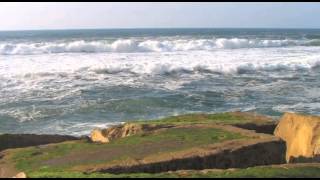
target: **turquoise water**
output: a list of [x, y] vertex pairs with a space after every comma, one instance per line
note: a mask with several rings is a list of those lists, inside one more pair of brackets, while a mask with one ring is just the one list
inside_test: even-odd
[[138, 119], [152, 119], [174, 115], [197, 112], [252, 111], [278, 117], [282, 112], [289, 111], [320, 114], [320, 75], [320, 30], [314, 29], [114, 29], [112, 30], [79, 30], [0, 32], [0, 133], [32, 133], [86, 135], [91, 129]]

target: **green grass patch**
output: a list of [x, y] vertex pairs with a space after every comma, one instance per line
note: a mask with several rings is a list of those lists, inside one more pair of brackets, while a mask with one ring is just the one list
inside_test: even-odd
[[125, 161], [124, 159], [142, 159], [146, 157], [155, 156], [161, 154], [179, 152], [179, 151], [194, 147], [205, 146], [227, 140], [245, 138], [243, 135], [212, 128], [203, 128], [196, 127], [192, 128], [172, 128], [154, 133], [150, 134], [136, 135], [120, 139], [107, 144], [97, 144], [89, 143], [84, 140], [78, 141], [67, 142], [45, 146], [16, 149], [12, 151], [12, 160], [16, 165], [17, 169], [28, 173], [36, 172], [39, 170], [44, 170], [48, 172], [51, 170], [55, 171], [63, 169], [70, 169], [75, 166], [84, 165], [104, 164], [118, 160]]
[[61, 171], [52, 171], [48, 172], [44, 171], [38, 171], [36, 172], [32, 172], [28, 174], [29, 179], [30, 178], [176, 178], [180, 177], [176, 174], [162, 173], [154, 174], [144, 173], [124, 174], [118, 174], [100, 173], [92, 173], [88, 174], [80, 172], [75, 172], [69, 171], [71, 172]]

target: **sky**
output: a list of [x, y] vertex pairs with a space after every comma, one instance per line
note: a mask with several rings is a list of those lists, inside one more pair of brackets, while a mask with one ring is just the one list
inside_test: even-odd
[[265, 3], [231, 3], [215, 2], [183, 3], [157, 2], [153, 3], [103, 2], [27, 2], [0, 2], [0, 30], [26, 30], [59, 29], [80, 29], [103, 28], [206, 28], [304, 28], [320, 28], [320, 3], [313, 2], [303, 3]]

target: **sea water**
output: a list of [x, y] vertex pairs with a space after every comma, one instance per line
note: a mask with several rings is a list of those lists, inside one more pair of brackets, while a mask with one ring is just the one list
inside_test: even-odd
[[17, 31], [0, 32], [0, 133], [24, 133], [86, 135], [94, 128], [98, 127], [102, 128], [110, 125], [140, 119], [149, 120], [175, 115], [200, 112], [209, 113], [232, 111], [250, 111], [273, 116], [280, 116], [283, 112], [290, 111], [320, 115], [320, 30], [314, 29], [107, 29], [94, 30]]

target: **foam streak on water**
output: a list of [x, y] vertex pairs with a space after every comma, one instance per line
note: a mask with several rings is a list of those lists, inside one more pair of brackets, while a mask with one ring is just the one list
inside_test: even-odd
[[167, 29], [168, 36], [160, 33], [139, 36], [128, 34], [100, 33], [84, 32], [80, 35], [70, 32], [56, 32], [55, 36], [47, 37], [43, 35], [50, 32], [43, 32], [35, 35], [25, 31], [26, 38], [11, 34], [0, 34], [0, 133], [39, 133], [85, 135], [93, 128], [106, 126], [136, 119], [151, 119], [173, 115], [196, 112], [219, 112], [235, 110], [252, 111], [276, 116], [285, 111], [292, 111], [319, 114], [320, 86], [320, 46], [314, 34], [320, 32], [298, 31], [256, 31], [243, 33], [243, 30], [219, 32], [199, 31], [197, 35], [184, 34], [187, 32], [176, 30], [173, 35]]

